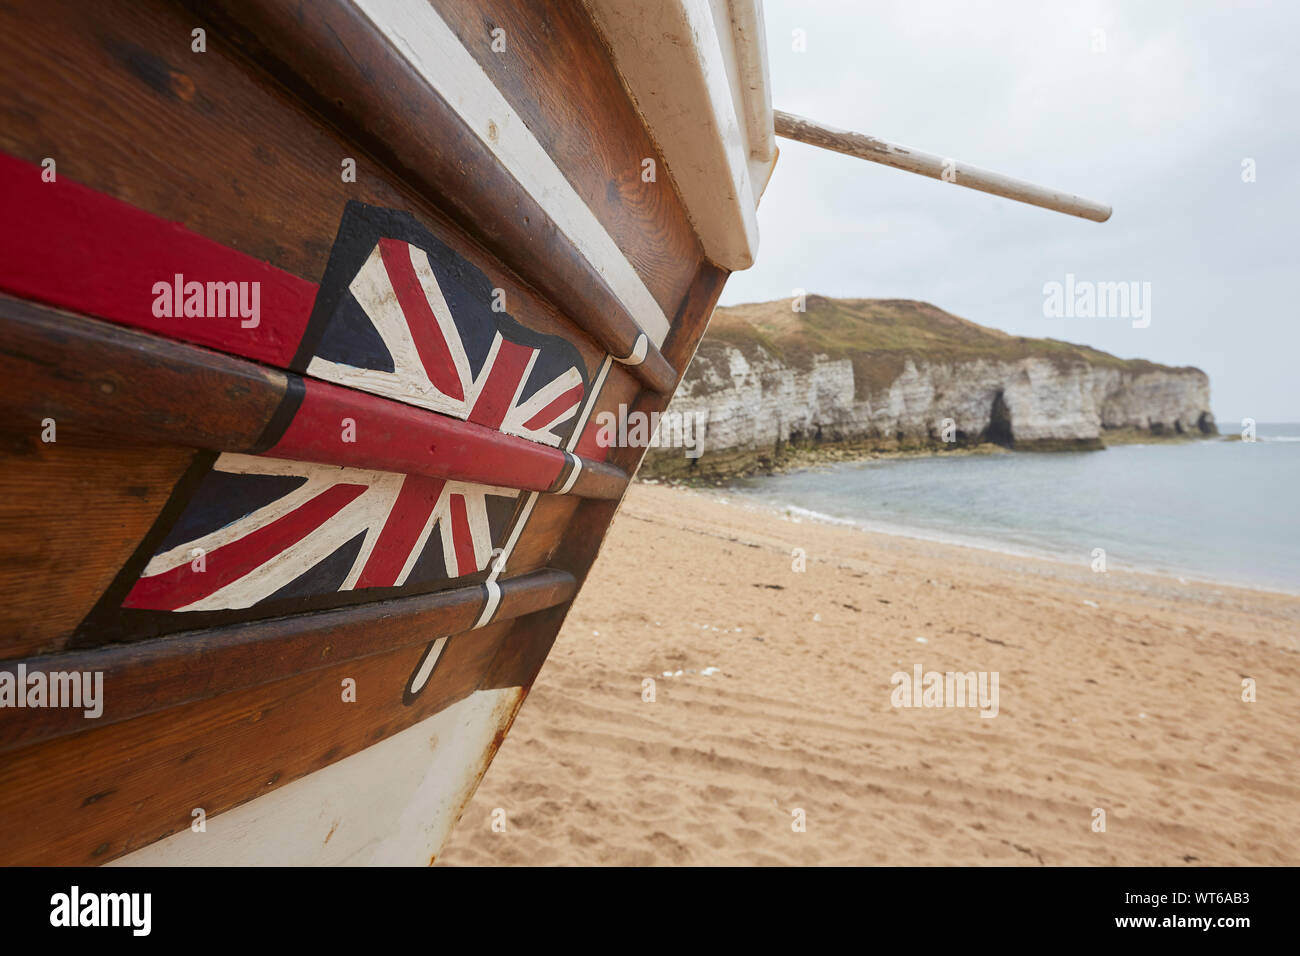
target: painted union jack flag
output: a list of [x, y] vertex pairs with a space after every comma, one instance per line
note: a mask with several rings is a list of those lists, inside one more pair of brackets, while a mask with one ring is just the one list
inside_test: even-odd
[[363, 262], [350, 273], [306, 370], [308, 375], [408, 403], [558, 448], [571, 432], [586, 393], [581, 358], [565, 340], [532, 332], [495, 308], [503, 301], [504, 291], [492, 289], [483, 275], [462, 260], [443, 261], [450, 250], [438, 243], [415, 243], [380, 235], [366, 251]]
[[206, 475], [188, 507], [126, 597], [123, 607], [178, 611], [233, 609], [328, 592], [433, 583], [486, 570], [495, 542], [502, 539], [518, 490], [360, 469], [308, 464], [255, 456], [224, 453]]
[[[259, 455], [226, 453], [205, 458], [178, 487], [157, 524], [106, 598], [103, 626], [138, 635], [377, 599], [376, 589], [419, 594], [487, 571], [492, 556], [529, 512], [514, 488], [286, 458], [269, 426]], [[305, 333], [289, 368], [293, 371], [559, 449], [576, 440], [588, 385], [586, 366], [576, 347], [560, 336], [536, 333], [500, 310], [501, 296], [483, 273], [402, 213], [349, 202]], [[276, 434], [310, 432], [326, 448], [339, 438], [302, 406], [286, 401]]]

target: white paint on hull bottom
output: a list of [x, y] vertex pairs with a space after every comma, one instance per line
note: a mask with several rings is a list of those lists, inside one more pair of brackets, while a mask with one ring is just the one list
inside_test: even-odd
[[229, 811], [208, 818], [205, 832], [182, 831], [120, 858], [109, 865], [427, 865], [441, 849], [483, 773], [494, 736], [507, 725], [522, 699], [521, 687], [476, 692], [439, 713], [372, 746]]

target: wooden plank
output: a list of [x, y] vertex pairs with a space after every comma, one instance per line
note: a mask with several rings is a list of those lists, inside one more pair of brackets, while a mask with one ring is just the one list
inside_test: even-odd
[[0, 590], [0, 659], [55, 651], [91, 609], [154, 522], [174, 487], [196, 455], [192, 449], [124, 444], [111, 447], [86, 447], [63, 441], [41, 442], [39, 420], [27, 420], [0, 435]]
[[351, 0], [352, 4], [441, 99], [447, 100], [458, 116], [525, 192], [538, 200], [577, 253], [594, 268], [639, 328], [658, 346], [667, 334], [669, 322], [662, 306], [654, 299], [638, 274], [557, 165], [433, 6], [392, 0]]
[[[414, 473], [529, 490], [548, 490], [567, 463], [562, 451], [478, 425], [311, 379], [306, 381], [303, 404], [280, 439], [266, 450], [269, 456], [301, 461], [376, 469], [407, 474]], [[345, 421], [353, 422], [344, 441]]]
[[477, 691], [419, 723], [279, 789], [221, 814], [209, 827], [220, 839], [186, 829], [114, 861], [113, 866], [170, 867], [429, 866], [452, 831], [470, 795], [501, 743], [523, 697], [520, 688]]
[[730, 273], [706, 261], [696, 273], [673, 321], [673, 330], [664, 346], [665, 355], [674, 367], [685, 370], [693, 358], [715, 308]]
[[[207, 838], [221, 839], [216, 815], [360, 750], [431, 715], [478, 688], [511, 621], [467, 633], [450, 642], [422, 694], [404, 704], [402, 691], [423, 653], [422, 647], [405, 647], [131, 719], [99, 730], [61, 737], [8, 753], [0, 763], [0, 865], [95, 865], [191, 826], [193, 809], [202, 808], [208, 816]], [[355, 681], [355, 702], [343, 701], [343, 680]]]
[[[774, 161], [753, 158], [765, 148], [751, 141], [748, 129], [741, 121], [749, 106], [742, 100], [754, 97], [752, 73], [742, 78], [735, 45], [745, 19], [740, 0], [725, 3], [727, 33], [720, 36], [712, 4], [688, 0], [657, 0], [653, 4], [619, 0], [586, 0], [585, 5], [607, 44], [645, 120], [664, 153], [692, 217], [708, 260], [729, 271], [751, 267], [758, 250], [756, 207]], [[763, 42], [762, 37], [750, 34], [750, 42]]]
[[[189, 632], [132, 644], [3, 662], [0, 673], [11, 675], [17, 688], [26, 687], [19, 674], [69, 673], [102, 675], [101, 713], [89, 719], [82, 707], [50, 707], [14, 712], [0, 726], [0, 753], [59, 736], [93, 730], [160, 710], [252, 687], [399, 648], [428, 644], [433, 635], [461, 635], [473, 626], [485, 602], [484, 587], [476, 586], [281, 619]], [[570, 600], [577, 589], [571, 574], [543, 569], [503, 581], [495, 621], [506, 621]]]
[[[628, 475], [615, 466], [604, 462], [583, 460], [574, 456], [579, 470], [575, 480], [565, 493], [582, 498], [616, 499], [621, 497], [628, 483]], [[550, 490], [557, 493], [560, 489], [553, 486]]]
[[223, 451], [253, 451], [287, 395], [287, 375], [257, 364], [10, 297], [0, 295], [0, 409], [10, 423], [22, 421], [33, 434], [47, 416], [56, 422], [58, 441], [82, 444], [127, 436], [140, 443], [172, 444]]
[[537, 499], [527, 523], [515, 547], [509, 556], [506, 565], [507, 574], [517, 574], [547, 564], [563, 536], [568, 533], [572, 517], [578, 507], [580, 499], [575, 499], [571, 496], [557, 496], [541, 495]]
[[507, 639], [502, 641], [484, 675], [481, 687], [485, 689], [512, 687], [522, 687], [527, 694], [552, 647], [570, 606], [564, 606], [543, 611], [529, 619], [529, 627], [512, 629]]

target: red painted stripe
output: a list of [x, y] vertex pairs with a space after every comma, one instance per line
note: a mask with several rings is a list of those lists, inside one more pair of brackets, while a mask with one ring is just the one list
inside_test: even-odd
[[609, 448], [601, 444], [598, 439], [600, 434], [600, 426], [596, 421], [597, 414], [591, 415], [579, 440], [573, 448], [573, 453], [586, 460], [599, 461], [605, 461], [609, 453]]
[[424, 369], [430, 380], [441, 392], [457, 400], [464, 401], [464, 391], [447, 343], [411, 261], [411, 247], [407, 243], [383, 237], [378, 242], [383, 263], [396, 295]]
[[531, 430], [541, 429], [548, 425], [562, 413], [580, 402], [584, 393], [583, 385], [577, 385], [563, 393], [525, 423], [524, 427]]
[[445, 484], [443, 480], [414, 475], [406, 478], [369, 558], [354, 587], [358, 589], [370, 587], [389, 587], [395, 585], [423, 530]]
[[138, 580], [123, 602], [124, 607], [164, 610], [174, 610], [206, 597], [255, 569], [302, 539], [331, 518], [366, 490], [366, 485], [338, 483], [287, 514], [205, 555], [205, 571], [195, 571], [190, 560], [168, 571]]
[[[5, 184], [3, 210], [0, 214], [0, 288], [12, 294], [283, 367], [289, 364], [304, 334], [318, 288], [314, 284], [60, 175], [55, 183], [42, 183], [40, 167], [0, 152], [0, 181]], [[240, 317], [210, 318], [154, 315], [155, 283], [173, 284], [178, 273], [188, 282], [259, 282], [259, 325], [243, 329]]]
[[452, 525], [452, 538], [457, 566], [456, 576], [471, 574], [478, 570], [477, 562], [467, 512], [466, 502], [463, 495], [454, 494], [449, 496], [450, 513]]
[[[564, 466], [565, 458], [559, 449], [333, 384], [306, 379], [303, 403], [281, 439], [266, 452], [268, 456], [505, 486], [516, 489], [546, 491]], [[355, 442], [343, 442], [345, 418], [354, 421]]]
[[534, 349], [514, 343], [502, 338], [488, 376], [469, 415], [469, 421], [495, 429], [499, 428], [515, 396]]

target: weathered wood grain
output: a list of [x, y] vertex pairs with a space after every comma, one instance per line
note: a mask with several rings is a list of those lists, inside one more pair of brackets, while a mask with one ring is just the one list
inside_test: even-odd
[[[275, 620], [188, 632], [142, 642], [0, 663], [0, 672], [17, 673], [20, 662], [28, 673], [74, 672], [103, 674], [103, 714], [90, 720], [77, 708], [45, 708], [7, 713], [0, 725], [0, 752], [30, 745], [57, 736], [102, 729], [116, 723], [167, 708], [202, 700], [399, 648], [428, 644], [431, 636], [460, 635], [473, 626], [484, 604], [484, 588], [475, 586]], [[504, 580], [494, 622], [508, 621], [570, 600], [577, 589], [571, 574], [543, 569]]]
[[569, 496], [539, 495], [528, 522], [506, 564], [506, 573], [512, 575], [546, 565], [564, 535], [568, 533], [572, 516], [578, 508], [580, 499]]
[[[206, 839], [222, 838], [217, 814], [342, 758], [407, 727], [473, 692], [480, 684], [512, 622], [502, 622], [449, 640], [426, 688], [409, 706], [402, 703], [402, 690], [424, 652], [422, 646], [405, 647], [177, 707], [7, 753], [0, 763], [0, 865], [95, 865], [190, 826], [195, 807], [208, 814]], [[355, 680], [356, 702], [343, 701], [343, 680]]]
[[0, 435], [0, 602], [0, 659], [57, 651], [89, 611], [146, 534], [195, 455], [193, 449], [122, 444], [108, 447], [83, 446], [64, 441], [42, 442], [40, 421], [28, 418], [8, 421]]
[[84, 444], [128, 436], [138, 443], [171, 444], [222, 451], [246, 451], [254, 449], [285, 397], [288, 375], [257, 364], [10, 297], [0, 295], [0, 411], [10, 423], [23, 422], [33, 434], [45, 417], [55, 420], [59, 442]]
[[621, 497], [628, 483], [628, 475], [618, 468], [605, 462], [583, 460], [577, 477], [568, 494], [582, 498], [616, 499]]

